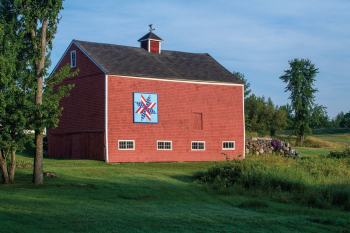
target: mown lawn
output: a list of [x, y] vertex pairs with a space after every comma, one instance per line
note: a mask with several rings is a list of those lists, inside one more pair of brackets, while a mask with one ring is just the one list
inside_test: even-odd
[[[306, 207], [301, 204], [289, 201], [285, 203], [270, 198], [259, 192], [247, 194], [239, 193], [227, 195], [218, 193], [194, 181], [192, 177], [196, 172], [205, 170], [220, 163], [213, 162], [197, 163], [158, 163], [118, 164], [108, 165], [102, 162], [92, 161], [77, 161], [45, 159], [45, 171], [52, 171], [58, 174], [58, 178], [46, 178], [45, 185], [38, 187], [31, 186], [31, 168], [18, 168], [16, 185], [0, 186], [0, 233], [15, 232], [131, 232], [344, 232], [350, 232], [350, 212], [337, 208], [322, 209]], [[315, 149], [299, 148], [305, 156], [317, 157], [321, 154], [326, 154], [329, 149]], [[31, 158], [24, 156], [19, 156], [21, 167], [25, 167], [31, 163]], [[255, 204], [263, 202], [262, 206]]]

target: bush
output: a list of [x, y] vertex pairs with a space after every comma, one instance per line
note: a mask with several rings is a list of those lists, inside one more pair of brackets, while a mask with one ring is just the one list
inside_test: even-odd
[[339, 159], [344, 158], [350, 158], [350, 148], [348, 148], [343, 151], [331, 151], [328, 155], [329, 158], [335, 158]]

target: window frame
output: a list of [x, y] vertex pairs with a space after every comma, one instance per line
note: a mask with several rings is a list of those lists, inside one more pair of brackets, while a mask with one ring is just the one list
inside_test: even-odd
[[[230, 140], [232, 141], [222, 141], [222, 150], [235, 150], [236, 148], [236, 144], [234, 140]], [[224, 143], [233, 143], [233, 148], [224, 148]]]
[[[173, 144], [171, 140], [158, 140], [157, 139], [156, 144], [157, 151], [172, 151], [173, 149]], [[170, 149], [166, 149], [166, 148], [161, 149], [159, 148], [159, 144], [157, 144], [161, 142], [165, 143], [169, 142], [170, 144]], [[164, 146], [165, 148], [165, 145]]]
[[[118, 150], [135, 150], [136, 147], [135, 140], [130, 140], [120, 139], [122, 140], [118, 140], [118, 142], [117, 146]], [[127, 142], [125, 143], [130, 142], [134, 143], [133, 144], [133, 148], [120, 148], [120, 142]]]
[[[70, 67], [72, 68], [76, 68], [77, 66], [77, 55], [76, 50], [72, 50], [71, 52], [70, 50]], [[73, 57], [73, 53], [74, 55], [74, 60]]]
[[[206, 142], [204, 141], [191, 141], [191, 151], [205, 151], [206, 149]], [[193, 149], [193, 143], [203, 143], [203, 149]]]

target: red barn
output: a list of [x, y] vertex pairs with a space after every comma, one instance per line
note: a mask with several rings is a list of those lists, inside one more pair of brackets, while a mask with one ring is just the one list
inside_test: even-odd
[[221, 65], [207, 53], [193, 53], [165, 50], [161, 49], [162, 40], [151, 31], [140, 39], [140, 48], [110, 44], [73, 40], [53, 71], [68, 63], [74, 69], [79, 69], [79, 75], [66, 81], [76, 84], [69, 96], [61, 101], [63, 111], [58, 128], [48, 130], [48, 157], [57, 158], [88, 159], [104, 160], [109, 163], [118, 162], [205, 161], [244, 158], [244, 141], [245, 137], [244, 124], [244, 88], [241, 81]]

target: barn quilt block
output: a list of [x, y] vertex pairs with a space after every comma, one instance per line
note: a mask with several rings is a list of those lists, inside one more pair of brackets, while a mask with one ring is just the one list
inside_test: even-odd
[[158, 123], [158, 95], [154, 93], [142, 93], [137, 92], [133, 93], [133, 118], [135, 123]]

